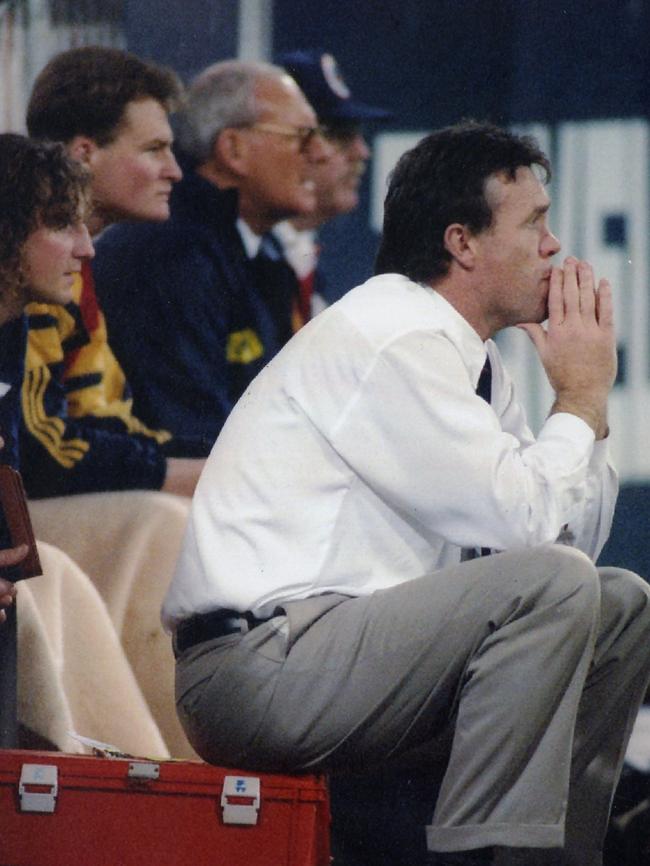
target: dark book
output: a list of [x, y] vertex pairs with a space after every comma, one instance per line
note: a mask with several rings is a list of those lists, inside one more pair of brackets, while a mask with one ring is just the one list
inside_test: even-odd
[[0, 464], [0, 507], [2, 511], [2, 541], [0, 548], [15, 547], [21, 544], [28, 544], [28, 555], [16, 565], [0, 568], [0, 576], [13, 581], [43, 574], [39, 558], [27, 504], [27, 500], [20, 473], [8, 465]]

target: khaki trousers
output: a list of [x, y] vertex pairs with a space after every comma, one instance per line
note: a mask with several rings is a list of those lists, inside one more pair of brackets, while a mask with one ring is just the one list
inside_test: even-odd
[[598, 865], [610, 806], [629, 735], [650, 674], [650, 590], [638, 576], [619, 569], [596, 569], [585, 555], [566, 547], [550, 545], [467, 562], [362, 598], [328, 595], [286, 605], [284, 614], [245, 634], [220, 638], [189, 649], [177, 659], [177, 700], [180, 718], [195, 749], [208, 761], [263, 770], [360, 770], [390, 761], [444, 764], [442, 785], [426, 841], [432, 850], [451, 851], [493, 846], [513, 848], [564, 848], [564, 864]]

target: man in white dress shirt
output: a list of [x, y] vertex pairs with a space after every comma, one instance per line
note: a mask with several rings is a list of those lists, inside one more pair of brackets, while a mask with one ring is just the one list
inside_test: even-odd
[[[433, 133], [402, 157], [391, 179], [376, 275], [304, 327], [250, 386], [227, 421], [198, 484], [184, 547], [162, 614], [176, 641], [178, 711], [193, 747], [208, 761], [268, 770], [366, 770], [385, 763], [441, 766], [442, 784], [427, 836], [430, 864], [600, 864], [609, 809], [631, 727], [650, 674], [650, 597], [646, 584], [630, 572], [593, 566], [609, 531], [618, 486], [608, 458], [607, 400], [616, 368], [611, 291], [606, 279], [596, 285], [590, 265], [568, 257], [560, 269], [550, 262], [561, 246], [548, 227], [547, 160], [533, 141], [487, 125], [467, 123]], [[524, 326], [534, 343], [557, 397], [537, 438], [533, 437], [491, 337], [511, 324]]]

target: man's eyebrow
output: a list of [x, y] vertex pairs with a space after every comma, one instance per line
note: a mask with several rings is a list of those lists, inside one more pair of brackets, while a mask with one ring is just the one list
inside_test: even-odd
[[525, 221], [537, 219], [539, 217], [545, 215], [549, 211], [551, 204], [550, 200], [542, 204], [541, 204], [533, 208], [529, 213]]
[[158, 136], [145, 140], [144, 145], [147, 146], [171, 146], [173, 143], [173, 136], [164, 137]]

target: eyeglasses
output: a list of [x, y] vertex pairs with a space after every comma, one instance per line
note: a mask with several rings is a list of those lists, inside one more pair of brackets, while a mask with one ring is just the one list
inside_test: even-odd
[[263, 132], [279, 135], [289, 138], [297, 139], [299, 143], [299, 150], [304, 153], [309, 147], [315, 136], [322, 134], [320, 127], [300, 126], [293, 127], [270, 123], [265, 123], [261, 122], [252, 124], [245, 128], [254, 129]]

